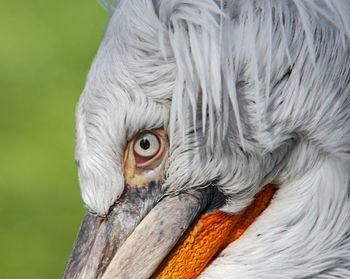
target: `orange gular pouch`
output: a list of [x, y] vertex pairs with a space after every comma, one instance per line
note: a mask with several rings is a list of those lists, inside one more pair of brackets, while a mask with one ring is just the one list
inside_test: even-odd
[[231, 215], [221, 211], [216, 211], [209, 213], [203, 214], [182, 237], [178, 243], [159, 267], [152, 277], [152, 279], [189, 279], [196, 278], [207, 265], [212, 260], [229, 244], [239, 238], [250, 225], [268, 205], [276, 190], [273, 185], [267, 185], [255, 196], [253, 202], [246, 208], [236, 215]]

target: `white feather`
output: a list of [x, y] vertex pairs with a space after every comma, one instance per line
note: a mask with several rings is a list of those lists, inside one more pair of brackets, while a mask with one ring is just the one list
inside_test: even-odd
[[122, 169], [123, 151], [128, 140], [141, 130], [163, 127], [167, 130], [171, 145], [163, 186], [167, 193], [177, 193], [184, 190], [190, 191], [213, 183], [229, 198], [223, 210], [234, 213], [246, 206], [266, 183], [279, 183], [281, 188], [271, 205], [241, 238], [225, 250], [222, 254], [203, 274], [203, 278], [350, 278], [349, 200], [350, 140], [350, 0], [308, 0], [265, 0], [198, 1], [192, 0], [120, 0], [113, 9], [110, 5], [111, 16], [105, 35], [87, 78], [86, 85], [77, 109], [76, 156], [83, 199], [89, 209], [103, 216], [124, 190]]

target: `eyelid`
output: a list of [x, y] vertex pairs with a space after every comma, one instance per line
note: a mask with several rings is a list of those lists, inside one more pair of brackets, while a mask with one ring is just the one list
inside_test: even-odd
[[[142, 131], [136, 135], [129, 141], [124, 154], [124, 165], [123, 172], [125, 183], [132, 186], [141, 187], [152, 181], [157, 181], [162, 179], [167, 157], [169, 147], [168, 140], [167, 136], [163, 128], [159, 128], [152, 130], [146, 130]], [[144, 134], [148, 132], [154, 134], [157, 138], [159, 142], [160, 146], [158, 151], [154, 156], [149, 158], [145, 161], [139, 162], [136, 161], [134, 149], [135, 142]]]

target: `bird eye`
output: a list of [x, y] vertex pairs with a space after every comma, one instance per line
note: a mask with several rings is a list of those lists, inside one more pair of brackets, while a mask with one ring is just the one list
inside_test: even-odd
[[157, 154], [160, 148], [160, 142], [157, 136], [154, 134], [150, 132], [146, 132], [138, 137], [135, 141], [134, 146], [134, 151], [135, 155], [137, 155], [142, 158], [136, 158], [136, 162], [137, 161], [139, 161], [137, 159], [144, 159], [141, 161], [144, 161], [150, 159]]

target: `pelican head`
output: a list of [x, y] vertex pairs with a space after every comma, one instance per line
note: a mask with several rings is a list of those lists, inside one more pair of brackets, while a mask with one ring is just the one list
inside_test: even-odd
[[[141, 1], [137, 0], [121, 0], [109, 7], [110, 18], [104, 37], [90, 70], [76, 110], [76, 161], [78, 168], [82, 200], [88, 208], [62, 278], [267, 278], [350, 278], [350, 17], [350, 2], [346, 0], [331, 1], [321, 0], [300, 1], [204, 0]], [[225, 244], [220, 243], [199, 271], [190, 274], [185, 270], [189, 265], [196, 269], [194, 262], [171, 261], [179, 253], [174, 251], [181, 241], [184, 249], [195, 258], [212, 249], [206, 248], [222, 237], [226, 225], [221, 227], [216, 219], [207, 227], [201, 217], [224, 214], [228, 218], [239, 216], [244, 230]], [[204, 234], [214, 236], [202, 242], [200, 237], [188, 233], [195, 223]]]

